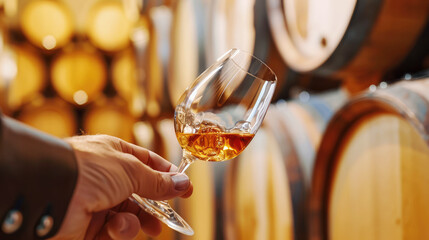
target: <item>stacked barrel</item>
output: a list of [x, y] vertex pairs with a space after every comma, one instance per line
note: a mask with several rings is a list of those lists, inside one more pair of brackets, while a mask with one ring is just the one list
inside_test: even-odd
[[[277, 72], [283, 82], [281, 96], [270, 108], [262, 127], [251, 144], [237, 159], [232, 161], [226, 172], [223, 195], [224, 223], [224, 238], [229, 239], [427, 239], [429, 232], [423, 224], [429, 216], [428, 192], [424, 186], [429, 183], [427, 176], [428, 145], [427, 134], [428, 122], [426, 121], [429, 77], [424, 71], [429, 68], [428, 28], [429, 24], [429, 1], [348, 1], [258, 0], [246, 3], [254, 14], [252, 31], [256, 32], [263, 21], [256, 21], [257, 15], [263, 11], [270, 31], [267, 35], [257, 34], [255, 42], [264, 38], [272, 40], [261, 41], [249, 49], [269, 63], [273, 58], [265, 58], [257, 49], [273, 47], [284, 65]], [[232, 11], [232, 5], [243, 7], [245, 3], [237, 0], [233, 5], [226, 4], [225, 11]], [[240, 23], [242, 28], [234, 31], [244, 31], [246, 24]], [[230, 32], [226, 39], [234, 39], [234, 34]], [[287, 84], [293, 81], [292, 88]], [[247, 36], [241, 33], [236, 36]], [[411, 74], [418, 71], [422, 74]]]
[[[0, 25], [0, 101], [2, 112], [38, 129], [59, 137], [67, 137], [83, 134], [109, 134], [150, 149], [177, 163], [182, 155], [174, 134], [173, 121], [174, 105], [187, 86], [197, 75], [200, 68], [199, 61], [198, 39], [194, 5], [194, 1], [149, 1], [95, 0], [91, 1], [51, 0], [0, 1], [1, 20]], [[197, 239], [210, 239], [214, 234], [214, 192], [213, 181], [210, 177], [209, 166], [197, 164], [189, 173], [195, 180], [196, 194], [187, 201], [174, 204], [194, 227]], [[166, 226], [163, 233], [158, 239], [177, 239], [178, 235]], [[206, 209], [207, 213], [203, 215], [199, 214], [198, 209]], [[148, 239], [141, 232], [138, 239]]]
[[[165, 227], [159, 239], [282, 239], [429, 239], [429, 232], [425, 226], [429, 217], [428, 164], [429, 48], [429, 0], [231, 0], [167, 0], [157, 1], [115, 0], [21, 0], [17, 1], [0, 1], [0, 104], [4, 113], [43, 131], [61, 137], [83, 134], [110, 134], [155, 151], [176, 164], [181, 160], [181, 151], [174, 132], [174, 108], [180, 96], [191, 81], [229, 48], [239, 48], [252, 53], [270, 66], [278, 76], [278, 84], [273, 102], [261, 128], [247, 149], [236, 159], [220, 163], [196, 162], [187, 171], [194, 185], [194, 195], [188, 199], [177, 199], [170, 202], [195, 230], [195, 237], [186, 237]], [[137, 239], [150, 239], [141, 232]]]

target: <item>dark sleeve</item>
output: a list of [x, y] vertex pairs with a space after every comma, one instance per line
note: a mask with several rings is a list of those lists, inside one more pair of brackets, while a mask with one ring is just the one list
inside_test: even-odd
[[[0, 225], [0, 239], [40, 239], [39, 234], [44, 238], [51, 237], [58, 231], [65, 216], [77, 179], [77, 164], [73, 150], [65, 141], [37, 131], [7, 117], [2, 117], [0, 112]], [[15, 226], [19, 227], [14, 230]]]

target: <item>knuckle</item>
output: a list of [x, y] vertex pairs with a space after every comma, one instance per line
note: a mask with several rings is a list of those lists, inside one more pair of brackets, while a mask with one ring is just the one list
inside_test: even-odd
[[131, 180], [133, 186], [132, 187], [133, 189], [139, 191], [140, 193], [143, 189], [144, 191], [144, 184], [142, 184], [141, 177], [142, 173], [146, 172], [145, 171], [144, 166], [140, 163], [131, 159], [127, 160], [129, 161], [125, 161], [125, 171]]
[[167, 195], [167, 194], [169, 190], [169, 186], [167, 178], [162, 174], [157, 172], [156, 175], [155, 185], [155, 189], [154, 190], [156, 195], [160, 197]]

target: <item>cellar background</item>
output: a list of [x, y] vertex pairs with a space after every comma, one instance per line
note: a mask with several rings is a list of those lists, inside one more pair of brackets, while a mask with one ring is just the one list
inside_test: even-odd
[[[153, 239], [307, 239], [334, 238], [348, 232], [335, 231], [335, 216], [341, 216], [338, 221], [357, 226], [357, 235], [377, 239], [401, 239], [410, 236], [427, 237], [428, 231], [422, 227], [389, 223], [427, 219], [428, 205], [420, 202], [414, 210], [399, 204], [402, 211], [421, 212], [420, 216], [411, 213], [405, 218], [388, 216], [393, 210], [374, 205], [373, 212], [386, 217], [371, 222], [371, 228], [363, 224], [373, 215], [347, 215], [346, 204], [338, 204], [342, 214], [321, 209], [327, 204], [318, 198], [323, 190], [328, 196], [335, 187], [319, 186], [324, 180], [321, 174], [334, 172], [328, 162], [333, 159], [341, 159], [358, 128], [354, 125], [360, 115], [382, 114], [379, 121], [370, 121], [367, 139], [379, 139], [380, 143], [391, 138], [391, 132], [400, 134], [397, 142], [387, 143], [393, 152], [404, 147], [400, 133], [409, 134], [423, 142], [410, 147], [428, 157], [426, 123], [419, 113], [426, 111], [425, 101], [429, 98], [429, 84], [412, 85], [416, 80], [426, 78], [429, 67], [429, 4], [424, 0], [335, 1], [243, 0], [168, 0], [146, 1], [124, 0], [0, 0], [0, 103], [3, 113], [41, 130], [59, 137], [87, 134], [110, 134], [152, 150], [177, 164], [182, 154], [174, 133], [173, 120], [175, 104], [186, 86], [228, 49], [236, 47], [253, 53], [274, 69], [279, 80], [272, 105], [261, 130], [243, 154], [235, 160], [219, 163], [196, 162], [187, 172], [195, 186], [193, 196], [187, 200], [175, 199], [174, 205], [195, 230], [195, 237], [186, 237], [164, 227], [162, 235]], [[369, 169], [377, 176], [384, 176], [382, 168], [398, 167], [399, 173], [386, 183], [393, 186], [391, 191], [382, 186], [378, 189], [387, 195], [399, 188], [404, 191], [394, 196], [406, 202], [405, 162], [416, 157], [399, 151], [400, 160], [383, 163], [380, 167], [370, 162], [362, 166], [361, 174], [344, 176], [352, 178], [344, 191], [353, 191]], [[364, 154], [375, 150], [358, 139], [356, 144], [364, 149], [350, 152], [369, 161], [381, 159], [379, 155]], [[415, 91], [424, 99], [418, 104], [406, 98]], [[361, 101], [382, 107], [361, 112]], [[429, 195], [419, 188], [409, 187], [424, 201]], [[335, 135], [340, 126], [337, 121], [351, 123], [340, 130], [350, 133], [339, 136]], [[390, 123], [401, 125], [385, 131], [373, 131]], [[414, 181], [426, 184], [428, 179], [416, 173]], [[406, 169], [426, 169], [424, 161]], [[387, 184], [371, 178], [366, 184]], [[326, 224], [325, 215], [332, 216], [331, 225]], [[369, 199], [374, 198], [374, 192], [363, 192]], [[151, 239], [140, 232], [138, 239]], [[363, 229], [375, 229], [366, 236]], [[327, 156], [326, 149], [336, 153]], [[366, 161], [357, 159], [354, 165]], [[401, 86], [391, 88], [397, 81]], [[338, 224], [342, 230], [348, 227]]]

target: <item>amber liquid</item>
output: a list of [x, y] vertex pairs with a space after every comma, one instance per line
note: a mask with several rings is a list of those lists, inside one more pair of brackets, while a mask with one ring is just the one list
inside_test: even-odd
[[243, 133], [231, 133], [205, 131], [201, 133], [182, 133], [178, 132], [176, 133], [178, 141], [183, 149], [191, 154], [201, 160], [210, 161], [216, 161], [216, 162], [228, 160], [233, 158], [240, 154], [247, 146], [253, 138], [255, 134]]

